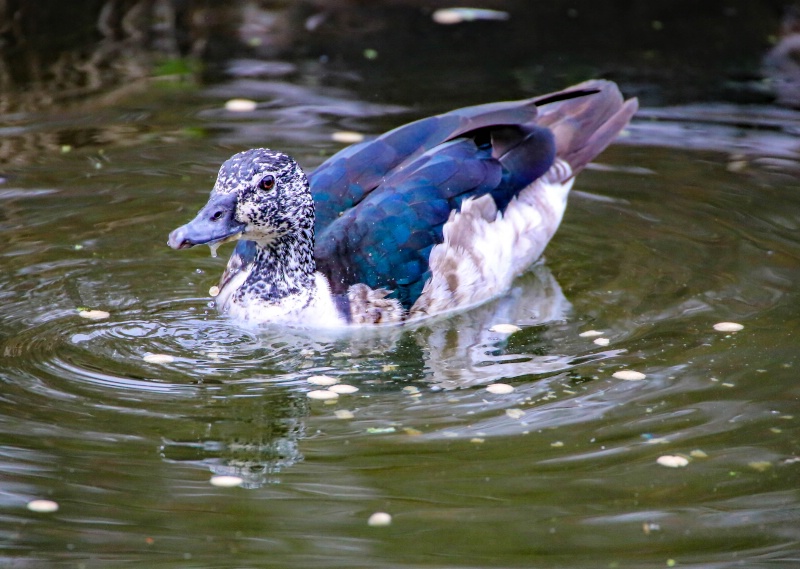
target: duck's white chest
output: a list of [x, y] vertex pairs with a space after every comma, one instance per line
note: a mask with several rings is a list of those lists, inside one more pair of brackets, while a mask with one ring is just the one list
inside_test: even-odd
[[245, 290], [237, 294], [249, 275], [250, 270], [243, 270], [227, 282], [216, 298], [215, 303], [218, 310], [233, 319], [255, 325], [267, 323], [281, 324], [299, 327], [320, 328], [346, 326], [346, 321], [338, 311], [332, 297], [327, 279], [320, 273], [315, 273], [314, 287], [302, 290], [301, 292], [284, 297], [278, 301], [269, 301], [259, 296], [255, 291]]

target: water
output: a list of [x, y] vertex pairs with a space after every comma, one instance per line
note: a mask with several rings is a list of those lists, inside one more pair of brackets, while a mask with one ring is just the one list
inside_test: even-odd
[[[7, 567], [669, 567], [791, 567], [800, 565], [798, 351], [800, 253], [796, 137], [772, 130], [769, 148], [758, 142], [766, 132], [713, 122], [677, 109], [684, 122], [642, 122], [578, 179], [563, 225], [546, 253], [546, 261], [518, 280], [509, 295], [474, 311], [408, 328], [339, 334], [240, 330], [209, 309], [207, 291], [221, 275], [229, 245], [213, 260], [205, 247], [179, 253], [166, 248], [166, 235], [203, 205], [219, 163], [242, 147], [270, 142], [312, 167], [340, 147], [329, 135], [340, 129], [376, 134], [428, 111], [380, 104], [346, 89], [331, 90], [296, 82], [238, 80], [194, 94], [151, 89], [92, 116], [32, 117], [18, 128], [58, 134], [59, 144], [27, 147], [0, 188], [0, 293], [2, 300], [0, 387], [0, 560]], [[331, 404], [307, 399], [309, 375], [328, 374], [360, 389]], [[221, 105], [234, 94], [273, 101], [248, 116], [225, 112]], [[213, 474], [236, 474], [244, 479], [243, 488], [217, 488], [208, 483]], [[35, 498], [55, 500], [57, 513], [33, 513], [25, 505]], [[380, 510], [394, 516], [390, 527], [368, 527], [367, 518]], [[661, 455], [685, 456], [689, 466], [669, 469], [656, 463]], [[647, 374], [641, 382], [616, 379], [611, 374], [627, 368]], [[495, 396], [484, 389], [494, 381], [514, 385], [513, 394]], [[496, 323], [517, 323], [523, 330], [510, 336], [488, 330]], [[718, 333], [712, 326], [721, 320], [742, 323], [740, 333]], [[84, 309], [108, 311], [110, 317], [94, 321], [79, 316]], [[609, 344], [602, 347], [580, 332], [598, 329]], [[680, 127], [693, 133], [692, 146], [672, 136]], [[144, 357], [169, 354], [173, 362], [148, 364]]]

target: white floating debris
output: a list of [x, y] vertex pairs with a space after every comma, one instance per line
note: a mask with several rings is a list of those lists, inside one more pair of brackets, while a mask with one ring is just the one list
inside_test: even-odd
[[768, 461], [753, 461], [748, 463], [749, 467], [759, 472], [764, 472], [772, 468], [772, 463]]
[[58, 511], [59, 507], [58, 503], [54, 501], [45, 499], [37, 499], [31, 501], [27, 503], [27, 509], [34, 512], [41, 513], [52, 513]]
[[352, 411], [341, 409], [334, 411], [334, 414], [336, 418], [345, 420], [352, 419], [354, 418], [354, 414]]
[[644, 522], [642, 525], [643, 532], [645, 535], [649, 535], [653, 532], [660, 531], [660, 524]]
[[504, 21], [509, 18], [509, 14], [503, 11], [484, 9], [460, 7], [452, 8], [439, 9], [433, 12], [432, 17], [433, 21], [442, 25], [451, 25], [470, 21], [485, 20]]
[[513, 392], [515, 388], [509, 384], [501, 383], [496, 383], [487, 386], [486, 389], [489, 392], [495, 394], [508, 394]]
[[314, 385], [323, 386], [330, 386], [338, 383], [339, 379], [331, 376], [321, 375], [315, 375], [307, 378], [307, 382]]
[[613, 373], [612, 376], [613, 378], [629, 381], [634, 381], [646, 379], [646, 375], [643, 373], [631, 370], [621, 370]]
[[80, 310], [79, 315], [80, 317], [92, 320], [99, 320], [109, 318], [110, 314], [109, 312], [100, 310]]
[[208, 292], [209, 296], [214, 297], [218, 296], [220, 292], [220, 288], [216, 285], [211, 287], [210, 288]]
[[513, 409], [506, 409], [505, 414], [509, 417], [513, 419], [520, 419], [525, 416], [525, 412], [521, 409], [515, 408], [511, 408]]
[[564, 443], [561, 441], [555, 441], [551, 443], [550, 446], [554, 448], [559, 448], [564, 447]]
[[579, 336], [585, 338], [600, 336], [604, 333], [603, 332], [596, 330], [589, 330], [580, 333]]
[[307, 393], [307, 397], [311, 399], [320, 400], [331, 400], [339, 398], [339, 394], [333, 391], [329, 390], [314, 390]]
[[331, 139], [336, 142], [342, 143], [351, 144], [362, 142], [365, 138], [363, 134], [357, 132], [349, 131], [338, 131], [331, 134]]
[[511, 334], [515, 332], [522, 330], [520, 327], [512, 324], [494, 324], [490, 329], [491, 332], [507, 334]]
[[683, 456], [675, 455], [662, 455], [657, 459], [657, 463], [662, 466], [673, 468], [678, 468], [685, 467], [689, 464], [689, 460]]
[[250, 112], [254, 111], [257, 107], [257, 103], [254, 101], [248, 99], [238, 98], [228, 100], [225, 104], [225, 109], [232, 112]]
[[604, 338], [600, 337], [602, 338], [597, 338], [593, 340], [593, 343], [599, 346], [608, 346], [610, 342], [609, 338]]
[[385, 512], [374, 512], [369, 518], [367, 522], [369, 526], [374, 527], [382, 527], [389, 526], [392, 522], [392, 516]]
[[143, 357], [143, 360], [148, 363], [157, 364], [168, 364], [174, 362], [174, 357], [170, 355], [166, 354], [148, 354]]
[[216, 475], [211, 477], [209, 481], [213, 486], [228, 488], [236, 487], [241, 486], [244, 481], [242, 477], [231, 475]]
[[741, 331], [744, 327], [743, 325], [738, 323], [732, 322], [720, 322], [713, 325], [714, 330], [722, 332], [736, 332]]
[[359, 388], [352, 385], [346, 384], [337, 384], [329, 387], [329, 391], [339, 394], [351, 394], [359, 391]]
[[405, 386], [407, 387], [403, 387], [402, 391], [405, 393], [412, 395], [416, 395], [420, 394], [420, 391], [418, 387], [414, 386]]

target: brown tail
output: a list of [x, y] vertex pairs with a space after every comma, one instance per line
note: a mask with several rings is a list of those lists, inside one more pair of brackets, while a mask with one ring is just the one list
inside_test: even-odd
[[574, 175], [579, 172], [611, 143], [628, 123], [638, 108], [638, 101], [634, 98], [624, 101], [615, 83], [603, 80], [591, 80], [571, 87], [564, 91], [539, 97], [536, 101], [539, 113], [535, 121], [539, 125], [548, 127], [555, 135], [557, 156], [571, 165]]

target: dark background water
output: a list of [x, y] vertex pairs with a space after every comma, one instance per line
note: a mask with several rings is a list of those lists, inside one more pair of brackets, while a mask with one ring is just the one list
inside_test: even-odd
[[[0, 565], [10, 567], [800, 567], [800, 393], [797, 387], [800, 255], [799, 113], [794, 108], [793, 25], [780, 2], [482, 2], [474, 6], [506, 11], [509, 19], [439, 25], [431, 17], [443, 2], [118, 2], [5, 2], [0, 9]], [[620, 140], [579, 178], [561, 228], [545, 256], [504, 298], [464, 314], [409, 328], [335, 335], [237, 328], [209, 309], [207, 293], [225, 264], [199, 250], [177, 253], [165, 247], [166, 234], [204, 204], [220, 162], [242, 148], [263, 144], [292, 153], [309, 169], [344, 145], [331, 139], [338, 130], [374, 135], [406, 121], [462, 105], [536, 95], [592, 77], [608, 77], [642, 102], [642, 111]], [[309, 375], [330, 374], [360, 389], [330, 405], [307, 398]], [[240, 489], [210, 486], [212, 474], [236, 474], [245, 480]], [[38, 497], [58, 502], [56, 513], [34, 513], [25, 506]], [[224, 109], [231, 98], [253, 99], [258, 108], [241, 114]], [[366, 520], [377, 510], [393, 514], [389, 527], [370, 527]], [[684, 456], [689, 465], [671, 469], [656, 463], [663, 454]], [[509, 395], [492, 395], [483, 386], [500, 381], [515, 386]], [[743, 331], [723, 334], [712, 328], [720, 320], [742, 323]], [[647, 374], [642, 381], [619, 380], [612, 374], [627, 368]], [[516, 323], [523, 329], [509, 336], [489, 331], [497, 323]], [[107, 310], [105, 320], [81, 319], [78, 309]], [[605, 347], [579, 333], [602, 330]], [[170, 364], [146, 362], [151, 354], [170, 354]]]

